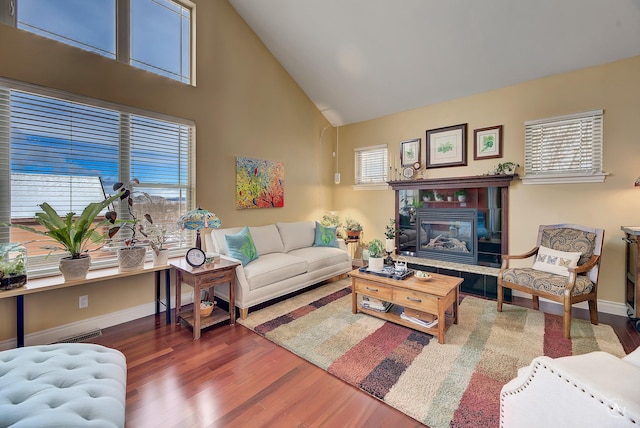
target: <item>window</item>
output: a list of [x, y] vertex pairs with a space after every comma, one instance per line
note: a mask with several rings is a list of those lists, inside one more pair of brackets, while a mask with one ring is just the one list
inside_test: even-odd
[[354, 149], [355, 169], [355, 190], [376, 189], [387, 189], [386, 179], [387, 181], [388, 154], [386, 145], [380, 145]]
[[603, 113], [602, 109], [583, 113], [525, 122], [525, 175], [522, 179], [524, 184], [576, 183], [587, 182], [603, 182], [606, 175], [602, 170], [603, 140], [602, 142], [603, 129], [602, 125]]
[[59, 0], [53, 1], [31, 0], [0, 0], [0, 7], [8, 3], [9, 7], [0, 8], [0, 22], [7, 22], [21, 29], [83, 49], [189, 84], [195, 84], [193, 63], [195, 42], [194, 37], [195, 5], [187, 0]]
[[[97, 202], [115, 193], [112, 184], [137, 178], [142, 183], [134, 189], [136, 218], [143, 219], [146, 212], [151, 215], [155, 227], [168, 229], [171, 238], [170, 247], [176, 255], [191, 246], [192, 234], [178, 232], [176, 222], [180, 215], [193, 208], [192, 158], [195, 130], [192, 122], [95, 100], [47, 90], [0, 78], [0, 206], [0, 222], [20, 223], [33, 227], [40, 227], [33, 219], [40, 203], [47, 202], [61, 215], [71, 212], [79, 213], [90, 202]], [[31, 234], [21, 229], [4, 227], [0, 232], [0, 242], [24, 242], [38, 240], [27, 245], [29, 275], [33, 277], [56, 273], [61, 252], [52, 253], [48, 258], [43, 236]], [[102, 267], [116, 265], [116, 254], [108, 244], [91, 252], [93, 267]], [[124, 212], [120, 207], [114, 206], [120, 213]]]

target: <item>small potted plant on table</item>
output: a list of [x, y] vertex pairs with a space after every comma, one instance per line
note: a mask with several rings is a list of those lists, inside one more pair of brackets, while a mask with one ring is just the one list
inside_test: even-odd
[[360, 223], [356, 220], [349, 216], [347, 216], [345, 220], [346, 226], [345, 226], [348, 239], [359, 239], [360, 235], [362, 231], [362, 227]]
[[374, 271], [382, 271], [384, 267], [384, 260], [383, 256], [384, 252], [384, 245], [381, 240], [375, 239], [370, 242], [368, 247], [369, 251], [369, 270]]

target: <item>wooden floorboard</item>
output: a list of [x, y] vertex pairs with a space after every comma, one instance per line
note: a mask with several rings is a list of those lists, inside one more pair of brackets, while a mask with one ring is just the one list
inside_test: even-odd
[[[166, 325], [164, 315], [147, 317], [105, 329], [103, 335], [90, 341], [121, 350], [126, 355], [128, 368], [126, 414], [126, 427], [338, 427], [413, 427], [422, 425], [411, 418], [284, 349], [274, 344], [240, 325], [220, 325], [204, 330], [200, 340], [193, 341], [191, 328], [181, 325]], [[640, 335], [628, 318], [600, 313], [600, 322], [613, 326], [627, 354], [640, 345]], [[561, 308], [541, 301], [541, 310], [561, 314]], [[588, 319], [587, 310], [574, 309], [574, 317]], [[514, 298], [514, 304], [531, 307], [531, 300]]]

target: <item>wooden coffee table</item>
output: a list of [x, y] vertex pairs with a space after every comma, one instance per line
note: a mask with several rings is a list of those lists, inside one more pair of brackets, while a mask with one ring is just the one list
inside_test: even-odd
[[[352, 310], [354, 314], [359, 311], [385, 320], [436, 336], [440, 344], [444, 344], [444, 334], [450, 323], [457, 324], [458, 318], [459, 285], [463, 282], [463, 278], [431, 273], [432, 278], [427, 281], [421, 281], [412, 276], [402, 280], [397, 280], [363, 272], [356, 269], [349, 273], [352, 279]], [[420, 325], [404, 319], [400, 315], [406, 307], [438, 316], [438, 325], [432, 328], [426, 328]], [[363, 295], [394, 303], [394, 306], [387, 312], [381, 312], [361, 307], [358, 303], [358, 295]], [[446, 314], [447, 309], [452, 307], [452, 315]]]

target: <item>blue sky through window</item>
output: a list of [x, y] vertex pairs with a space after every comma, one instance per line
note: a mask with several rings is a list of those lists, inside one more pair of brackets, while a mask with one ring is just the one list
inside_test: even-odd
[[[191, 10], [169, 0], [130, 0], [130, 63], [134, 66], [186, 83], [190, 83]], [[18, 27], [28, 31], [115, 59], [117, 55], [116, 50], [116, 0], [18, 0]]]

